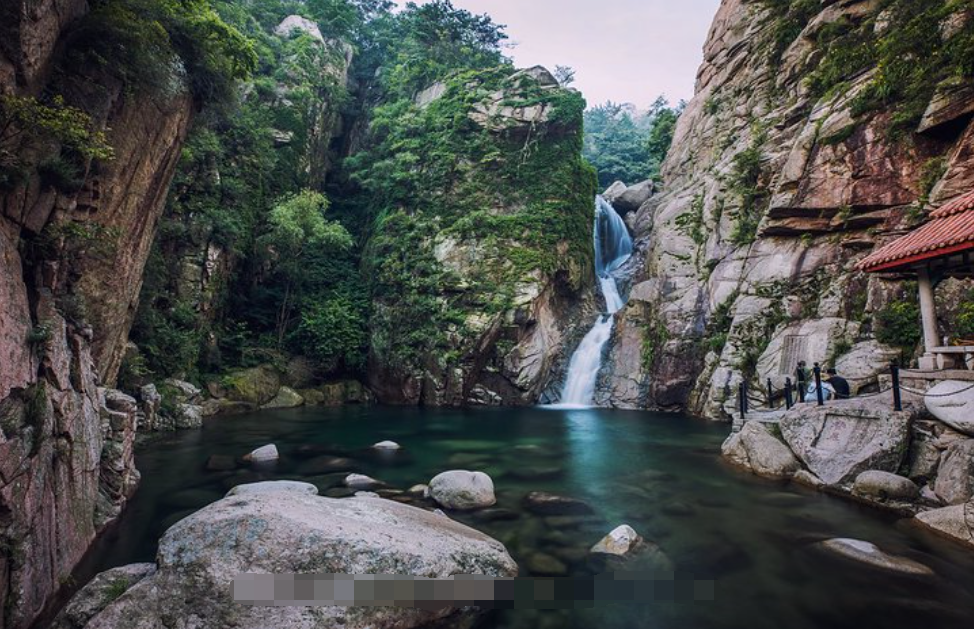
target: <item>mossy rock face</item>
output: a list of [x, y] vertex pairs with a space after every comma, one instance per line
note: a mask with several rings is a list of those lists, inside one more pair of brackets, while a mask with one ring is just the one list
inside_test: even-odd
[[234, 401], [244, 402], [260, 406], [266, 405], [276, 397], [281, 388], [281, 376], [273, 367], [265, 365], [254, 368], [232, 372], [225, 377], [223, 383], [227, 391], [228, 398]]
[[396, 184], [363, 173], [365, 186], [375, 192], [378, 216], [363, 264], [373, 283], [374, 307], [371, 325], [371, 386], [383, 402], [441, 405], [464, 404], [482, 374], [498, 371], [538, 309], [536, 304], [556, 293], [573, 300], [592, 282], [592, 227], [596, 181], [594, 170], [581, 159], [584, 100], [579, 93], [561, 88], [540, 70], [516, 73], [512, 67], [461, 73], [445, 81], [440, 96], [421, 105], [408, 101], [377, 108], [373, 124], [387, 133], [368, 172], [397, 172]]

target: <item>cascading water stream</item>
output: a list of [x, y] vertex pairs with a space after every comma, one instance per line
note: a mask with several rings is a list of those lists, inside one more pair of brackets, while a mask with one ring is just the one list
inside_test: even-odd
[[560, 407], [587, 407], [593, 404], [597, 379], [602, 366], [603, 351], [610, 338], [614, 324], [614, 316], [625, 304], [620, 294], [617, 282], [612, 273], [617, 270], [631, 257], [633, 250], [632, 239], [623, 220], [607, 201], [599, 195], [596, 200], [596, 209], [594, 235], [596, 271], [601, 291], [606, 304], [606, 313], [601, 315], [579, 346], [571, 359], [562, 395]]

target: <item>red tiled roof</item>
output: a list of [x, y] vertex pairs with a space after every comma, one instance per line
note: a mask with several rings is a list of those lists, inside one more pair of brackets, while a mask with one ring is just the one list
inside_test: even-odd
[[945, 205], [932, 213], [930, 221], [907, 235], [890, 243], [871, 254], [857, 265], [859, 269], [868, 272], [890, 271], [904, 268], [923, 261], [974, 249], [974, 191]]

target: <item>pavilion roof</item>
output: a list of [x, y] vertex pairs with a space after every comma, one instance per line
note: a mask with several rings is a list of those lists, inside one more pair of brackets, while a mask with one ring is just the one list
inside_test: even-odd
[[857, 265], [859, 269], [868, 272], [877, 272], [901, 270], [914, 266], [922, 262], [974, 250], [974, 191], [952, 201], [930, 214], [930, 220], [915, 230], [875, 251]]

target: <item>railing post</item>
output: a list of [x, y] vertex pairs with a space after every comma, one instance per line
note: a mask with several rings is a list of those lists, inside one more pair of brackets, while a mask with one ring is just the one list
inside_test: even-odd
[[744, 420], [746, 416], [747, 410], [746, 391], [745, 386], [742, 381], [738, 388], [738, 394], [739, 410], [741, 415], [741, 419]]
[[900, 369], [896, 361], [892, 361], [890, 366], [891, 370], [894, 405], [894, 411], [903, 411], [900, 383]]
[[797, 375], [798, 393], [799, 394], [798, 401], [800, 403], [804, 402], [805, 394], [807, 387], [806, 375], [803, 363], [799, 363], [796, 371]]
[[792, 381], [790, 377], [786, 378], [785, 391], [785, 398], [786, 408], [790, 411], [794, 404], [792, 389]]
[[819, 363], [815, 363], [814, 368], [814, 374], [818, 406], [824, 406], [824, 397], [821, 378], [822, 370]]
[[770, 410], [775, 410], [774, 399], [774, 392], [772, 380], [773, 379], [769, 378], [767, 380], [768, 406]]

